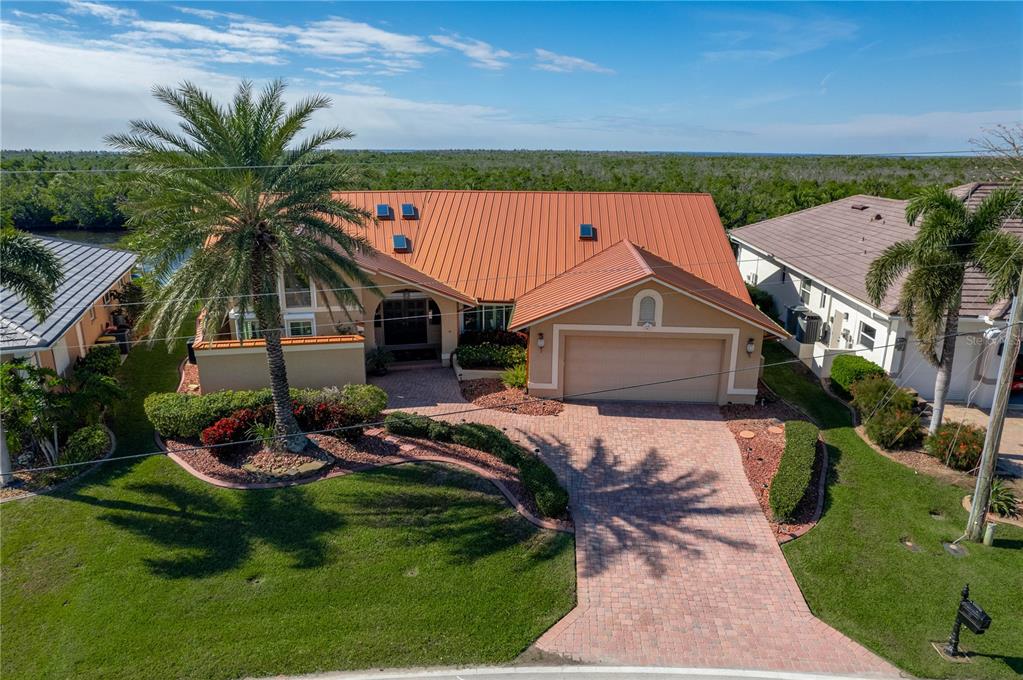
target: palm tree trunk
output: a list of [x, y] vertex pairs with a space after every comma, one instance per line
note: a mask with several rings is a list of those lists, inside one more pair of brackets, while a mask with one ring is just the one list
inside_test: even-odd
[[302, 451], [310, 442], [302, 432], [293, 413], [290, 391], [281, 339], [280, 320], [275, 325], [265, 324], [263, 334], [268, 365], [275, 418], [275, 448], [282, 447], [292, 452]]
[[957, 339], [959, 316], [959, 305], [957, 301], [950, 305], [946, 315], [940, 360], [937, 367], [931, 420], [928, 429], [929, 434], [934, 434], [942, 423], [946, 397], [949, 388]]

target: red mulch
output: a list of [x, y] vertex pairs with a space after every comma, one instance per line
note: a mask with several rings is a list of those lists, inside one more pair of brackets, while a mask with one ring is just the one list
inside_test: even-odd
[[[325, 450], [324, 441], [329, 438], [319, 435], [311, 435], [310, 439], [316, 445], [299, 454], [273, 451], [260, 447], [250, 446], [235, 454], [215, 455], [208, 449], [204, 448], [196, 441], [181, 441], [170, 439], [164, 440], [168, 450], [177, 454], [190, 466], [200, 472], [215, 478], [234, 483], [258, 483], [280, 478], [298, 479], [298, 477], [285, 477], [279, 474], [280, 470], [291, 468], [316, 461], [332, 462], [332, 458]], [[246, 469], [244, 465], [254, 466], [260, 470], [259, 474]], [[318, 471], [310, 476], [320, 476], [329, 466]]]
[[181, 378], [177, 392], [191, 394], [199, 394], [201, 390], [199, 376], [199, 370], [197, 364], [193, 364], [186, 361], [181, 372]]
[[531, 397], [523, 390], [519, 388], [507, 388], [500, 379], [485, 378], [463, 381], [460, 385], [463, 397], [468, 401], [478, 406], [524, 415], [545, 416], [559, 415], [565, 407], [561, 401]]
[[[813, 516], [817, 507], [820, 476], [823, 472], [822, 466], [823, 458], [819, 454], [816, 460], [809, 490], [796, 510], [796, 522], [783, 524], [772, 520], [769, 502], [769, 485], [778, 468], [785, 444], [784, 432], [776, 434], [767, 431], [770, 426], [784, 427], [785, 422], [791, 420], [806, 420], [803, 415], [778, 401], [761, 405], [725, 405], [721, 410], [738, 445], [747, 478], [761, 508], [779, 541], [783, 542], [803, 534], [814, 525]], [[740, 438], [739, 431], [752, 431], [756, 435], [751, 439]]]

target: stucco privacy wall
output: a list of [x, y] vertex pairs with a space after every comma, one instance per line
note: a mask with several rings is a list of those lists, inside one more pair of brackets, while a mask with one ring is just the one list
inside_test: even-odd
[[[718, 403], [750, 403], [754, 402], [759, 372], [763, 330], [678, 291], [653, 281], [647, 281], [616, 291], [608, 296], [533, 325], [529, 329], [529, 393], [537, 396], [564, 397], [565, 338], [574, 335], [626, 335], [639, 339], [650, 337], [721, 341], [724, 347], [720, 365], [708, 366], [681, 350], [671, 365], [665, 366], [662, 380], [704, 375], [721, 371], [718, 381]], [[634, 325], [634, 301], [639, 292], [653, 289], [661, 296], [661, 323], [650, 330]], [[629, 355], [625, 353], [615, 365], [592, 366], [593, 370], [605, 372], [612, 386], [627, 386], [636, 383], [630, 378]], [[539, 333], [544, 334], [545, 346], [541, 349], [536, 345]], [[752, 338], [755, 352], [747, 355], [746, 344]], [[642, 352], [642, 343], [637, 342], [634, 352]]]
[[[297, 388], [318, 388], [365, 382], [364, 344], [357, 342], [284, 347], [286, 365], [290, 386]], [[225, 389], [258, 389], [268, 387], [270, 383], [265, 347], [260, 346], [249, 348], [205, 350], [196, 352], [203, 393], [208, 393]]]

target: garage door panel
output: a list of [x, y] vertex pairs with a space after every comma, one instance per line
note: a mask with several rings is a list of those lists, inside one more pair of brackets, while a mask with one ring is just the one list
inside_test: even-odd
[[564, 394], [566, 398], [613, 400], [717, 402], [720, 380], [718, 375], [706, 375], [720, 371], [725, 341], [717, 339], [677, 338], [621, 335], [607, 336], [578, 335], [565, 337], [564, 380]]

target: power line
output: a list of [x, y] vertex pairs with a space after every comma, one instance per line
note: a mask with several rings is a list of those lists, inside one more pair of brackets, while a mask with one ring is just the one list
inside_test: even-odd
[[[557, 398], [532, 397], [528, 395], [520, 400], [502, 404], [502, 408], [540, 401], [552, 401], [563, 402], [567, 400], [643, 387], [654, 386], [750, 371], [759, 371], [763, 368], [799, 363], [803, 363], [803, 359], [794, 357], [790, 360], [682, 377], [601, 389], [567, 395]], [[60, 469], [160, 455], [167, 455], [167, 451], [158, 450], [140, 454], [135, 454], [98, 460], [22, 469], [14, 471], [24, 473]], [[191, 446], [173, 451], [178, 453], [262, 442], [273, 439], [286, 439], [294, 435], [274, 435], [266, 438], [259, 437], [222, 444], [206, 446]], [[300, 433], [306, 435], [327, 434], [356, 429], [385, 425], [384, 419], [333, 428], [329, 428]], [[474, 407], [432, 414], [430, 418], [460, 415], [488, 410], [492, 407], [476, 406]], [[865, 351], [895, 346], [897, 342], [884, 345], [878, 345], [873, 348], [862, 348], [854, 350], [840, 350], [840, 354], [854, 354]], [[820, 356], [812, 355], [807, 359], [818, 359], [827, 356], [826, 352]], [[969, 335], [969, 333], [955, 333], [948, 336], [954, 336]]]

